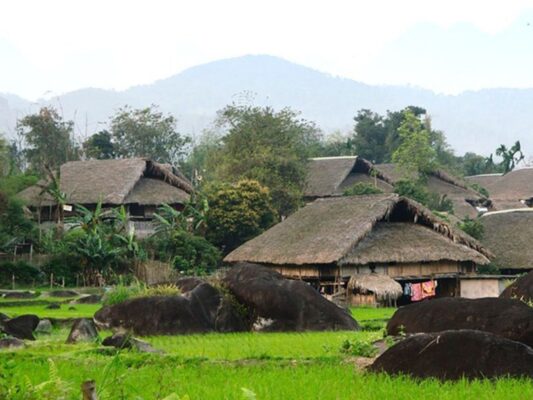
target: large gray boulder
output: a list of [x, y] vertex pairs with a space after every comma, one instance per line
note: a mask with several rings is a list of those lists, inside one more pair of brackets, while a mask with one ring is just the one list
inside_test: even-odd
[[73, 344], [81, 342], [94, 342], [98, 337], [98, 332], [93, 320], [85, 318], [81, 318], [74, 321], [72, 327], [66, 342], [68, 344]]
[[28, 314], [30, 315], [23, 315], [18, 317], [0, 321], [0, 331], [19, 339], [35, 340], [33, 333], [37, 327], [39, 323], [40, 319], [35, 315]]
[[449, 330], [469, 329], [489, 332], [507, 339], [515, 340], [533, 347], [533, 308], [517, 300], [493, 298], [469, 299], [448, 297], [424, 301], [399, 308], [387, 324], [387, 334], [392, 335], [397, 335], [401, 333], [425, 333]]
[[286, 279], [272, 269], [254, 264], [242, 263], [231, 268], [222, 280], [223, 285], [234, 295], [238, 302], [244, 305], [253, 317], [255, 330], [264, 331], [315, 331], [338, 330], [355, 330], [359, 328], [357, 323], [352, 317], [349, 312], [324, 298], [318, 291], [302, 281]]
[[5, 349], [3, 350], [8, 350], [26, 347], [23, 340], [11, 337], [6, 337], [8, 338], [1, 338], [0, 341], [0, 350]]
[[457, 330], [413, 335], [391, 347], [380, 356], [376, 360], [368, 369], [373, 372], [382, 372], [394, 375], [407, 375], [418, 378], [435, 378], [443, 380], [457, 380], [462, 378], [477, 379], [508, 377], [524, 377], [533, 378], [533, 350], [524, 344], [506, 339], [487, 332], [471, 330]]
[[527, 274], [520, 277], [512, 283], [500, 294], [500, 298], [517, 299], [526, 302], [533, 302], [533, 270]]
[[229, 297], [208, 283], [201, 283], [183, 295], [171, 296], [157, 296], [137, 298], [118, 304], [105, 307], [96, 312], [94, 318], [97, 324], [107, 328], [131, 331], [138, 335], [177, 334], [203, 333], [212, 331], [225, 332], [247, 331], [249, 327], [239, 308], [234, 305]]

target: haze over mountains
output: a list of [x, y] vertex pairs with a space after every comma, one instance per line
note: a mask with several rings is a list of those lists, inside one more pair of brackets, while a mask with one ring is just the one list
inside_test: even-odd
[[76, 121], [76, 133], [81, 136], [87, 136], [104, 127], [109, 117], [120, 107], [127, 104], [133, 107], [142, 107], [157, 103], [162, 111], [173, 113], [178, 118], [180, 132], [196, 135], [211, 124], [217, 111], [229, 103], [251, 102], [257, 105], [268, 105], [277, 109], [288, 106], [301, 112], [304, 118], [314, 121], [327, 133], [337, 130], [346, 131], [353, 129], [353, 118], [359, 108], [367, 108], [383, 114], [387, 110], [398, 110], [409, 105], [421, 106], [429, 111], [434, 127], [444, 131], [449, 142], [459, 155], [469, 150], [488, 155], [501, 143], [512, 144], [516, 139], [521, 141], [527, 157], [533, 150], [533, 89], [489, 89], [465, 92], [458, 95], [444, 95], [420, 88], [405, 86], [377, 86], [333, 76], [271, 56], [245, 56], [237, 58], [222, 60], [190, 68], [178, 74], [151, 84], [133, 87], [123, 91], [118, 91], [89, 88], [66, 93], [58, 98], [39, 100], [33, 103], [11, 94], [0, 94], [0, 131], [13, 136], [16, 119], [28, 113], [37, 111], [40, 106], [49, 104], [59, 108], [65, 118]]

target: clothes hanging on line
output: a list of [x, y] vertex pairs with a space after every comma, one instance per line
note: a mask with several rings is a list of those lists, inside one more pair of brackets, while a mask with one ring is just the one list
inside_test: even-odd
[[432, 281], [427, 281], [419, 283], [410, 284], [411, 300], [414, 302], [423, 300], [427, 298], [434, 297], [436, 294], [437, 281], [431, 280]]
[[403, 294], [406, 296], [411, 296], [411, 283], [406, 283], [404, 286], [404, 290]]

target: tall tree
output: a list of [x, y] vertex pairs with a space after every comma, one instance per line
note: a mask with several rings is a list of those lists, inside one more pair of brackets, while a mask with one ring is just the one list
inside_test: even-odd
[[509, 148], [502, 144], [496, 150], [496, 155], [502, 157], [501, 167], [502, 167], [504, 173], [512, 171], [518, 163], [524, 160], [524, 155], [521, 150], [521, 146], [520, 141], [516, 141], [514, 145]]
[[175, 117], [170, 114], [165, 115], [154, 106], [141, 109], [132, 109], [126, 106], [122, 108], [111, 118], [110, 125], [110, 132], [112, 136], [117, 156], [122, 157], [146, 157], [161, 162], [167, 162], [176, 163], [180, 160], [184, 153], [186, 145], [190, 142], [189, 138], [181, 135], [177, 130]]
[[45, 174], [47, 169], [57, 170], [61, 164], [78, 158], [78, 150], [72, 138], [73, 128], [73, 121], [64, 121], [54, 108], [43, 107], [37, 114], [28, 115], [20, 120], [17, 125], [17, 131], [26, 143], [26, 147], [23, 151], [31, 169], [43, 175]]
[[404, 112], [404, 120], [398, 129], [398, 133], [401, 140], [401, 143], [393, 154], [393, 161], [398, 164], [409, 174], [424, 175], [432, 171], [436, 165], [436, 154], [435, 150], [431, 145], [431, 139], [428, 131], [421, 120], [409, 109]]
[[115, 158], [115, 146], [112, 141], [112, 137], [108, 130], [103, 130], [94, 134], [87, 139], [83, 144], [84, 151], [87, 157], [97, 159], [110, 159]]
[[274, 207], [280, 216], [286, 216], [297, 208], [301, 200], [307, 177], [306, 163], [311, 151], [320, 139], [321, 133], [314, 124], [300, 118], [297, 113], [287, 108], [277, 112], [268, 107], [242, 106], [230, 105], [219, 112], [218, 125], [227, 132], [222, 140], [220, 161], [217, 168], [219, 177], [223, 180], [235, 182], [241, 179], [252, 179], [269, 188]]

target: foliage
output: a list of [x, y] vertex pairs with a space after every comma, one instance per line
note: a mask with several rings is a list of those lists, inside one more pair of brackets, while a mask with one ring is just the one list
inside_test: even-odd
[[110, 120], [110, 133], [113, 139], [115, 154], [119, 157], [144, 157], [161, 162], [177, 163], [184, 154], [184, 150], [190, 139], [181, 135], [176, 128], [176, 119], [171, 114], [165, 115], [154, 106], [141, 109], [132, 109], [126, 106], [120, 109]]
[[273, 205], [279, 215], [286, 216], [293, 212], [300, 204], [306, 182], [308, 159], [320, 138], [320, 132], [314, 124], [300, 118], [297, 113], [287, 108], [277, 112], [269, 107], [236, 106], [232, 105], [221, 110], [218, 115], [217, 125], [226, 131], [221, 143], [217, 175], [222, 181], [235, 182], [241, 179], [257, 180], [260, 184], [270, 189]]
[[234, 185], [224, 184], [214, 185], [207, 190], [207, 196], [210, 207], [207, 216], [207, 238], [216, 245], [224, 247], [225, 251], [231, 250], [267, 229], [276, 221], [277, 217], [273, 208], [269, 190], [253, 180], [242, 180]]
[[514, 145], [509, 148], [502, 144], [496, 150], [496, 155], [502, 157], [502, 161], [500, 164], [503, 170], [503, 173], [507, 173], [513, 170], [517, 164], [524, 160], [524, 155], [521, 150], [521, 146], [520, 141], [516, 141]]
[[118, 304], [135, 297], [140, 294], [144, 290], [144, 286], [137, 282], [136, 284], [132, 285], [126, 285], [119, 283], [106, 292], [103, 298], [103, 305], [108, 306]]
[[88, 158], [99, 159], [112, 159], [116, 157], [115, 150], [115, 145], [112, 141], [112, 136], [110, 132], [106, 130], [103, 130], [94, 134], [86, 140], [83, 144], [83, 148], [85, 153]]
[[366, 357], [373, 357], [378, 351], [378, 349], [370, 343], [362, 341], [346, 339], [341, 345], [340, 352], [344, 354], [348, 354], [353, 356]]
[[203, 234], [206, 227], [206, 219], [209, 208], [207, 199], [197, 193], [193, 193], [188, 201], [186, 201], [182, 210], [178, 210], [167, 204], [163, 204], [158, 208], [158, 212], [154, 214], [155, 230], [157, 234], [170, 235], [174, 232], [181, 230], [190, 232], [196, 234]]
[[36, 267], [24, 261], [10, 262], [12, 261], [7, 261], [0, 264], [0, 286], [7, 286], [11, 284], [14, 275], [16, 284], [22, 284], [41, 283], [44, 277], [43, 273]]
[[395, 184], [394, 191], [401, 196], [403, 196], [414, 200], [424, 205], [428, 203], [429, 198], [429, 194], [420, 182], [416, 182], [408, 179], [404, 179], [399, 181]]
[[155, 286], [145, 287], [136, 297], [160, 296], [176, 296], [181, 294], [181, 290], [177, 286], [173, 284], [163, 284]]
[[480, 274], [495, 275], [499, 275], [502, 273], [501, 272], [497, 265], [493, 264], [494, 263], [490, 263], [486, 265], [481, 265], [477, 266], [477, 273]]
[[429, 192], [427, 198], [425, 205], [433, 211], [450, 213], [453, 214], [454, 212], [453, 201], [446, 196], [448, 195], [440, 195], [436, 193]]
[[460, 166], [461, 173], [466, 176], [495, 173], [503, 172], [503, 169], [498, 165], [493, 162], [492, 155], [488, 158], [471, 152], [466, 152], [463, 157], [458, 157], [458, 162]]
[[343, 194], [344, 196], [361, 195], [380, 194], [384, 192], [374, 185], [369, 183], [359, 182], [348, 188], [344, 190]]
[[470, 186], [471, 188], [486, 198], [489, 198], [490, 196], [490, 195], [487, 189], [476, 183], [472, 183]]
[[467, 217], [457, 226], [466, 233], [472, 237], [478, 240], [482, 240], [484, 233], [484, 227], [480, 220], [481, 219], [472, 219]]
[[76, 254], [71, 254], [66, 251], [63, 251], [64, 246], [60, 243], [55, 250], [55, 253], [51, 253], [51, 257], [40, 268], [47, 278], [48, 278], [52, 273], [55, 281], [64, 281], [67, 286], [73, 286], [80, 283], [77, 278], [82, 271], [79, 258]]
[[55, 109], [46, 107], [42, 107], [38, 113], [27, 116], [18, 121], [17, 130], [20, 136], [24, 139], [26, 146], [24, 150], [24, 154], [29, 163], [31, 169], [41, 174], [45, 173], [47, 169], [56, 170], [64, 163], [68, 161], [78, 159], [78, 150], [72, 138], [74, 122], [70, 121], [64, 121]]
[[0, 178], [0, 192], [1, 192], [8, 196], [12, 196], [16, 194], [24, 189], [37, 183], [39, 177], [29, 172], [23, 174], [11, 175], [5, 176]]
[[401, 142], [392, 155], [392, 160], [405, 170], [407, 174], [426, 175], [434, 170], [436, 163], [436, 152], [431, 146], [429, 133], [425, 128], [419, 118], [413, 113], [409, 111], [405, 111], [403, 121], [398, 129], [398, 134], [400, 138]]
[[35, 235], [35, 224], [25, 215], [22, 203], [17, 199], [13, 198], [9, 198], [0, 191], [0, 250], [5, 251], [10, 251], [18, 244], [33, 239]]

